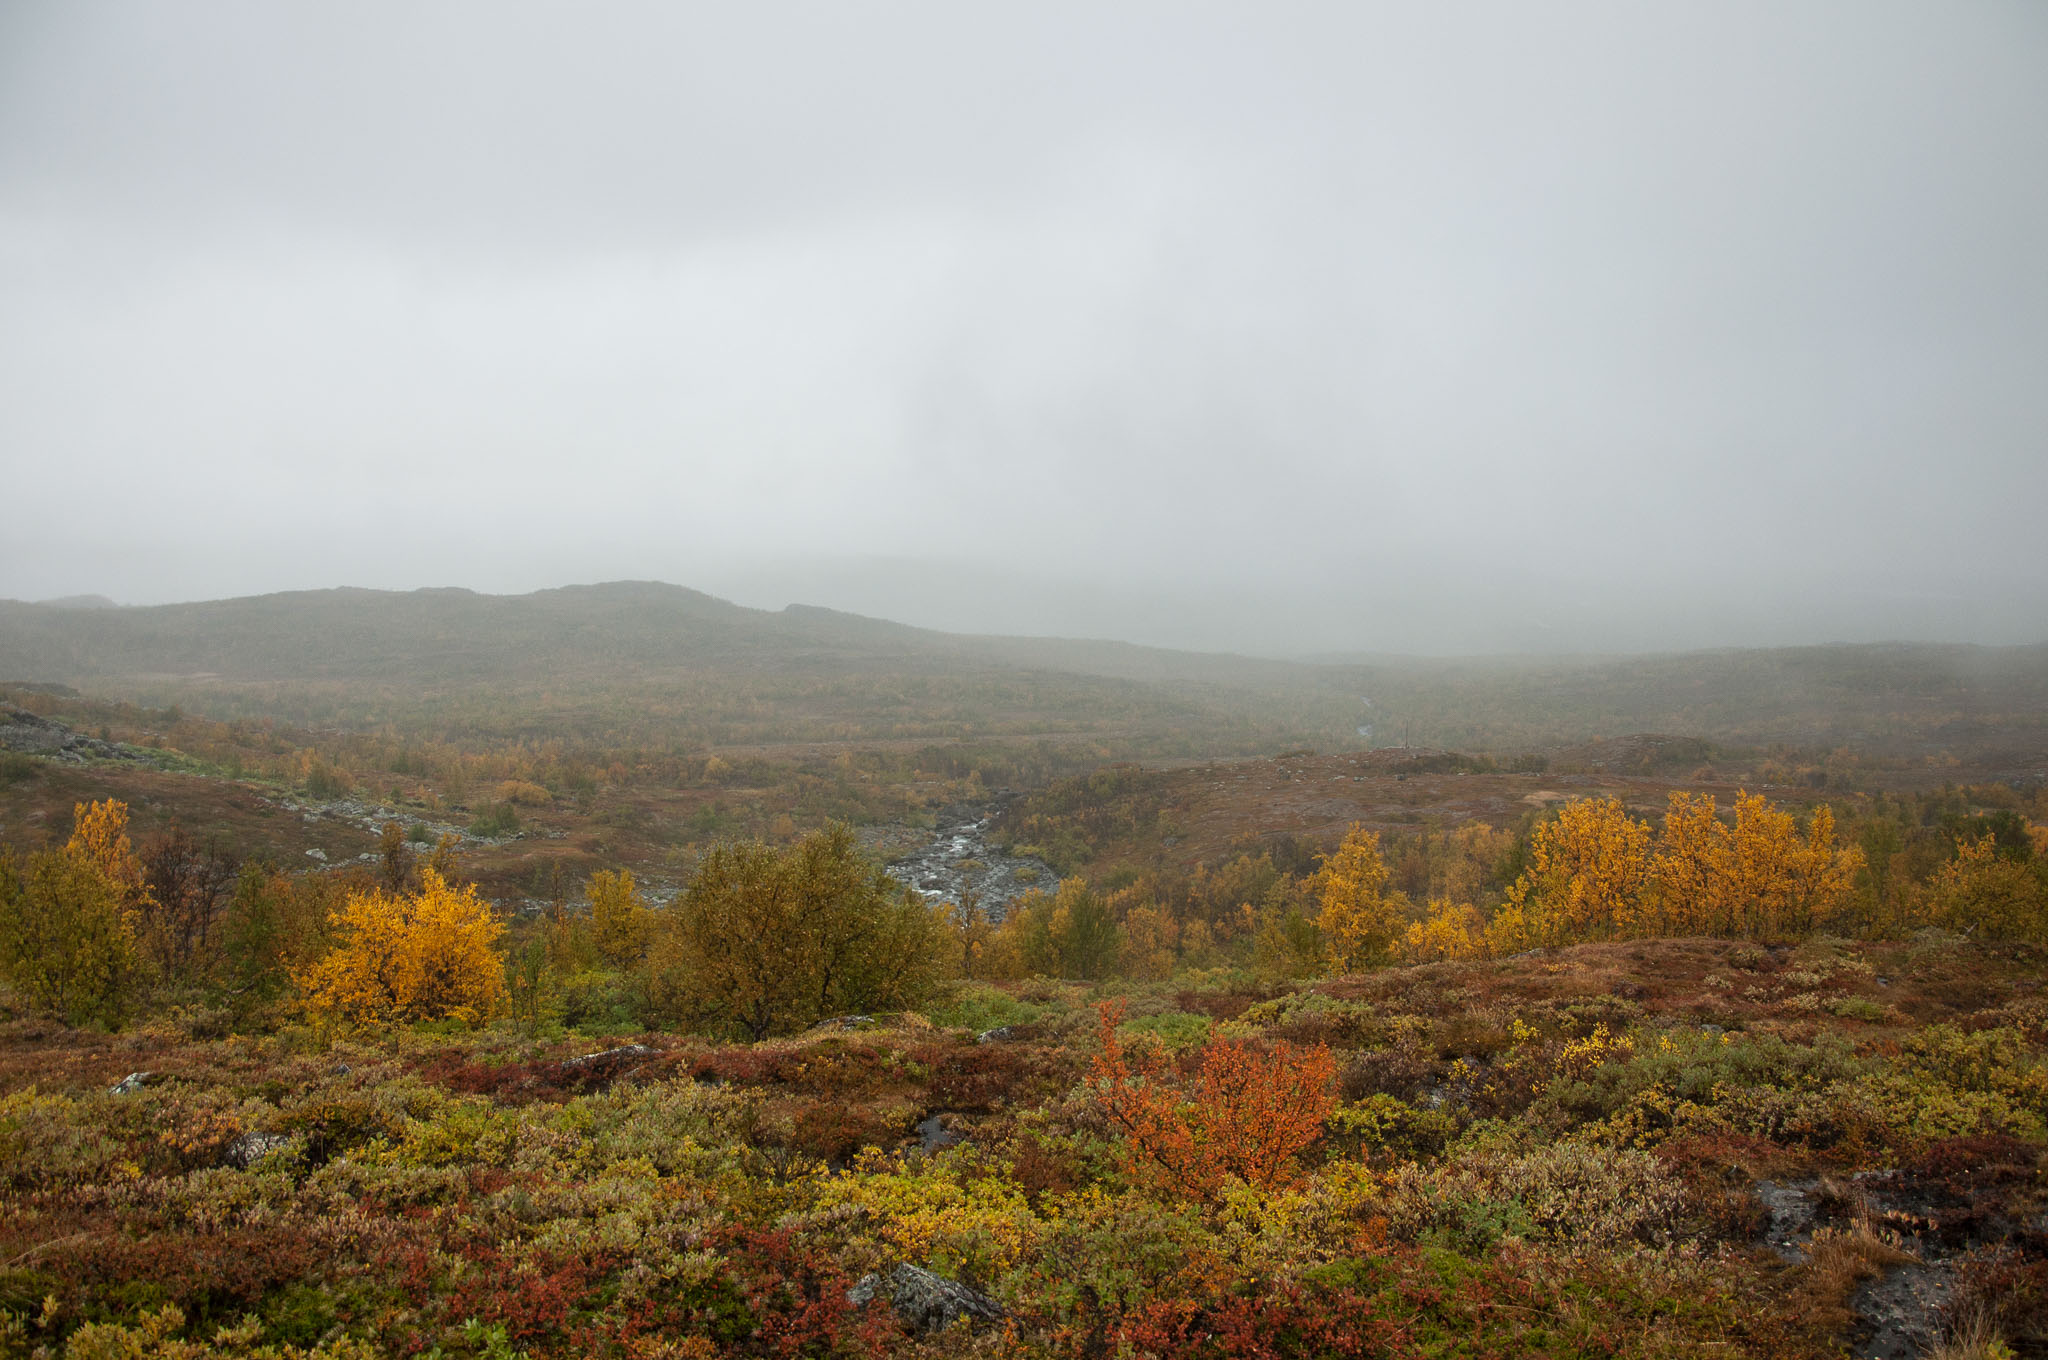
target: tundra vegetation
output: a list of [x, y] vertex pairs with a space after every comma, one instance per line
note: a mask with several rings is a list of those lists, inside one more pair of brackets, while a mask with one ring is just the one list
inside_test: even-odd
[[[672, 902], [648, 902], [628, 871], [592, 874], [581, 901], [508, 925], [447, 862], [288, 874], [252, 861], [229, 872], [187, 835], [135, 848], [120, 802], [80, 804], [69, 837], [0, 868], [0, 946], [14, 1010], [0, 1050], [0, 1335], [11, 1352], [54, 1356], [577, 1355], [1838, 1355], [1868, 1327], [1857, 1291], [1901, 1268], [1940, 1269], [1950, 1291], [1928, 1334], [1952, 1354], [2035, 1354], [2047, 1341], [2048, 996], [2040, 994], [2048, 836], [2033, 805], [1961, 813], [1953, 796], [1889, 800], [1851, 824], [1744, 794], [1726, 809], [1674, 794], [1657, 826], [1604, 799], [1571, 802], [1518, 832], [1382, 835], [1361, 829], [1283, 869], [1270, 852], [1111, 886], [1072, 876], [983, 930], [896, 887], [838, 826], [790, 842], [718, 844]], [[850, 1302], [855, 1282], [910, 1262], [981, 1292], [1001, 1316], [920, 1336], [882, 1301]], [[1794, 1184], [1812, 1211], [1788, 1226], [1763, 1190]], [[170, 901], [210, 873], [214, 902]]]
[[[1111, 764], [1154, 740], [979, 744], [974, 736], [708, 749], [462, 731], [467, 721], [312, 726], [18, 690], [19, 711], [59, 720], [117, 754], [10, 759], [0, 792], [0, 1353], [39, 1357], [646, 1356], [1845, 1356], [1880, 1345], [1953, 1357], [2048, 1354], [2048, 798], [2037, 783], [1942, 753], [1644, 737], [1534, 750], [1288, 753], [1258, 760]], [[1057, 870], [1010, 904], [923, 900], [890, 880], [875, 847], [1004, 782], [993, 835]], [[899, 1266], [927, 1269], [981, 1301], [947, 1329], [887, 1298]], [[870, 708], [894, 682], [867, 678], [848, 691]]]

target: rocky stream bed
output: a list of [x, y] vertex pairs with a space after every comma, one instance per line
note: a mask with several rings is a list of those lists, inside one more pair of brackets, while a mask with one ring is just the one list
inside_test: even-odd
[[1008, 855], [991, 837], [991, 828], [1002, 804], [953, 806], [941, 811], [929, 841], [920, 848], [893, 858], [888, 865], [890, 875], [930, 899], [959, 903], [970, 899], [998, 921], [1012, 902], [1032, 889], [1053, 890], [1058, 877], [1046, 863], [1032, 857]]

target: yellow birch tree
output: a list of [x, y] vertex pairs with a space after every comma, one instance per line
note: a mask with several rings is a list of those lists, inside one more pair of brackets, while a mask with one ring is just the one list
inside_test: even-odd
[[1710, 793], [1692, 794], [1674, 790], [1669, 796], [1667, 814], [1652, 858], [1651, 877], [1656, 889], [1657, 916], [1662, 932], [1675, 935], [1729, 935], [1735, 933], [1739, 922], [1732, 895], [1732, 848], [1727, 826], [1718, 819], [1715, 799]]
[[592, 936], [599, 953], [615, 967], [626, 967], [638, 962], [646, 952], [653, 923], [652, 912], [638, 893], [632, 872], [600, 870], [592, 874], [587, 884], [586, 893], [590, 903]]
[[426, 868], [418, 894], [393, 894], [374, 889], [352, 893], [331, 920], [339, 938], [335, 948], [299, 977], [311, 1007], [357, 1022], [455, 1019], [474, 1026], [503, 1011], [508, 999], [503, 963], [496, 945], [505, 928], [471, 886], [456, 889], [431, 868]]
[[128, 811], [126, 803], [112, 799], [79, 804], [74, 806], [74, 830], [66, 845], [65, 854], [75, 860], [95, 865], [119, 893], [128, 912], [140, 912], [149, 904], [149, 893], [142, 865], [133, 850], [127, 833]]
[[1486, 920], [1473, 905], [1440, 898], [1428, 902], [1426, 919], [1410, 923], [1397, 951], [1403, 962], [1416, 963], [1484, 957], [1488, 951]]
[[1313, 889], [1320, 908], [1316, 920], [1325, 940], [1333, 970], [1351, 971], [1385, 962], [1402, 927], [1404, 901], [1386, 893], [1387, 870], [1380, 851], [1380, 836], [1354, 823], [1336, 853], [1325, 856], [1313, 880]]
[[1644, 891], [1648, 882], [1650, 829], [1646, 823], [1630, 817], [1618, 798], [1569, 801], [1554, 821], [1538, 826], [1531, 842], [1530, 867], [1509, 893], [1509, 905], [1526, 917], [1525, 931], [1531, 943], [1551, 944], [1573, 939], [1603, 939], [1638, 933], [1644, 924]]
[[1852, 893], [1855, 875], [1863, 862], [1860, 850], [1836, 846], [1833, 813], [1825, 804], [1815, 810], [1803, 835], [1792, 815], [1762, 796], [1744, 793], [1738, 796], [1733, 827], [1728, 831], [1727, 885], [1734, 932], [1755, 936], [1806, 936], [1841, 909]]

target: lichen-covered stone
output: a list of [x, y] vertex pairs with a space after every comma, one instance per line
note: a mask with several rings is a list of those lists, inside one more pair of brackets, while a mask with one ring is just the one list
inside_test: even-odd
[[876, 1274], [865, 1275], [848, 1293], [848, 1301], [862, 1307], [879, 1297], [887, 1297], [897, 1315], [909, 1330], [920, 1335], [942, 1330], [965, 1318], [972, 1324], [996, 1321], [1005, 1316], [1005, 1310], [988, 1296], [922, 1268], [906, 1263], [899, 1265], [886, 1277]]
[[245, 1170], [273, 1152], [290, 1147], [294, 1140], [287, 1134], [250, 1131], [240, 1135], [227, 1146], [224, 1156], [228, 1165]]

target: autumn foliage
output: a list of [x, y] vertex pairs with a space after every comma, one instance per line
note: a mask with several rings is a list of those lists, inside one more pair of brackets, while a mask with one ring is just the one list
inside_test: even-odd
[[0, 852], [0, 974], [34, 1007], [78, 1021], [117, 1022], [132, 998], [144, 961], [136, 939], [140, 911], [150, 900], [141, 865], [129, 845], [126, 804], [108, 800], [75, 806], [73, 833], [63, 850], [37, 851], [18, 867], [10, 850]]
[[1802, 831], [1792, 814], [1759, 795], [1740, 794], [1730, 821], [1719, 818], [1712, 795], [1674, 791], [1661, 832], [1629, 815], [1617, 798], [1574, 800], [1554, 820], [1537, 828], [1530, 843], [1530, 867], [1511, 888], [1488, 928], [1488, 942], [1496, 953], [1575, 941], [1672, 935], [1778, 938], [1809, 934], [1844, 908], [1864, 860], [1857, 848], [1838, 846], [1832, 810], [1822, 804]]
[[1162, 1056], [1128, 1050], [1117, 1032], [1125, 1010], [1120, 1002], [1098, 1005], [1100, 1051], [1094, 1060], [1092, 1075], [1108, 1119], [1123, 1132], [1130, 1172], [1172, 1193], [1213, 1201], [1233, 1179], [1261, 1188], [1281, 1187], [1295, 1179], [1298, 1157], [1320, 1139], [1334, 1103], [1335, 1060], [1324, 1044], [1304, 1049], [1280, 1040], [1266, 1047], [1245, 1041], [1213, 1040], [1201, 1050], [1192, 1080], [1184, 1080]]
[[1999, 855], [1992, 835], [1960, 840], [1953, 857], [1936, 872], [1929, 886], [1926, 915], [1936, 924], [1991, 940], [2048, 940], [2048, 897], [2028, 863]]
[[457, 1019], [475, 1025], [504, 1010], [508, 994], [496, 941], [505, 929], [470, 885], [457, 889], [432, 868], [426, 868], [418, 894], [394, 894], [373, 888], [351, 894], [332, 919], [340, 943], [299, 978], [313, 1010], [359, 1022]]
[[120, 894], [128, 910], [135, 911], [147, 901], [149, 894], [142, 865], [134, 852], [127, 831], [128, 807], [119, 800], [77, 804], [74, 811], [74, 829], [63, 852], [75, 861], [96, 867]]
[[1313, 881], [1319, 912], [1316, 920], [1326, 939], [1332, 963], [1342, 972], [1384, 962], [1405, 925], [1406, 900], [1386, 892], [1388, 873], [1381, 854], [1379, 835], [1354, 824], [1336, 852], [1325, 857]]
[[593, 941], [600, 954], [615, 966], [627, 966], [635, 962], [645, 953], [653, 922], [649, 907], [638, 891], [633, 874], [628, 870], [614, 871], [598, 870], [588, 881], [586, 892], [589, 900]]
[[1428, 904], [1426, 918], [1410, 924], [1404, 938], [1397, 943], [1396, 952], [1402, 962], [1416, 963], [1484, 957], [1486, 950], [1486, 919], [1474, 905], [1433, 898]]
[[1497, 935], [1519, 930], [1529, 942], [1547, 944], [1645, 933], [1644, 892], [1648, 879], [1650, 827], [1628, 816], [1619, 799], [1575, 799], [1563, 808], [1555, 821], [1538, 827], [1530, 846], [1531, 869], [1510, 888], [1508, 900], [1496, 917]]
[[1769, 936], [1805, 935], [1840, 909], [1852, 891], [1861, 852], [1836, 847], [1833, 812], [1825, 805], [1816, 808], [1804, 833], [1790, 814], [1759, 795], [1743, 793], [1736, 800], [1732, 824], [1718, 819], [1711, 795], [1674, 792], [1650, 867], [1659, 909], [1652, 923], [1660, 933]]

